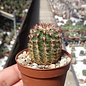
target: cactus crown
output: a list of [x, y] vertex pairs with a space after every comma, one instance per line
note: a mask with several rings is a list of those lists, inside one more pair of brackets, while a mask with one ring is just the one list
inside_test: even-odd
[[36, 24], [33, 29], [30, 30], [29, 39], [28, 48], [29, 46], [29, 53], [32, 60], [32, 61], [37, 63], [38, 64], [43, 64], [45, 65], [54, 63], [58, 61], [58, 60], [61, 56], [62, 42], [62, 34], [60, 33], [55, 25], [47, 24]]

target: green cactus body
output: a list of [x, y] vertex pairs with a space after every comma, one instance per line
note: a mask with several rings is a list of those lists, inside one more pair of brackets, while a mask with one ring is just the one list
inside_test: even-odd
[[58, 60], [61, 56], [62, 42], [62, 38], [61, 38], [62, 36], [60, 32], [58, 31], [56, 26], [48, 24], [38, 24], [40, 25], [36, 24], [33, 29], [30, 30], [29, 39], [28, 48], [29, 46], [29, 53], [32, 60], [32, 61], [37, 63], [38, 64], [43, 64], [45, 65], [54, 63], [58, 61]]

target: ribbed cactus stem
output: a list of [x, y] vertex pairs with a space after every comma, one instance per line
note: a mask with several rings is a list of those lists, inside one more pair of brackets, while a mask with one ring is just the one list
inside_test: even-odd
[[56, 26], [48, 24], [41, 24], [37, 25], [37, 24], [33, 27], [35, 28], [30, 30], [29, 38], [29, 42], [28, 44], [30, 56], [33, 62], [36, 62], [38, 64], [46, 64], [44, 65], [54, 63], [58, 61], [58, 60], [61, 56], [62, 41], [61, 34], [62, 33], [59, 33], [56, 27]]

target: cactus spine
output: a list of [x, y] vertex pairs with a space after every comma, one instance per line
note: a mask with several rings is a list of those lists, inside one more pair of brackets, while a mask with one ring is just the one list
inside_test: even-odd
[[29, 39], [28, 45], [29, 49], [29, 53], [32, 60], [32, 61], [37, 63], [38, 64], [45, 64], [43, 65], [51, 64], [57, 62], [60, 57], [61, 57], [62, 43], [62, 37], [61, 33], [60, 33], [55, 25], [47, 24], [43, 23], [45, 24], [37, 24], [33, 27], [34, 28], [30, 30]]

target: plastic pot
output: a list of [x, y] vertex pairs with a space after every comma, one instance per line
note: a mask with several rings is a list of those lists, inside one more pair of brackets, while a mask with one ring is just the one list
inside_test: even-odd
[[[67, 64], [63, 66], [58, 68], [48, 69], [34, 69], [26, 67], [22, 65], [18, 62], [17, 63], [17, 58], [19, 54], [20, 54], [24, 51], [28, 51], [28, 49], [27, 49], [20, 51], [16, 56], [16, 61], [19, 69], [21, 73], [22, 78], [24, 85], [25, 86], [64, 86], [65, 81], [67, 72], [69, 68], [71, 60], [68, 64]], [[68, 57], [72, 59], [71, 55], [67, 52], [64, 50], [62, 50], [62, 55], [64, 52], [67, 56], [68, 54]]]

